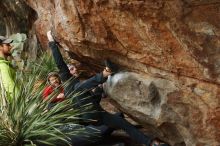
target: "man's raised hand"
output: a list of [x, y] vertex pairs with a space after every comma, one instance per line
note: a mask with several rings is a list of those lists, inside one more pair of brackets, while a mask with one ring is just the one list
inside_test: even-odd
[[47, 37], [49, 41], [49, 42], [53, 42], [54, 40], [54, 39], [52, 35], [51, 30], [47, 32]]

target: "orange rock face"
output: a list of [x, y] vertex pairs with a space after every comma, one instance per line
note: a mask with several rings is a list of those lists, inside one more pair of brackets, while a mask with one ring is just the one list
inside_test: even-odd
[[[220, 145], [220, 108], [219, 104], [220, 78], [220, 4], [219, 0], [171, 0], [167, 1], [163, 0], [79, 0], [56, 0], [52, 1], [38, 0], [26, 0], [27, 4], [31, 6], [38, 14], [38, 19], [35, 24], [38, 37], [44, 48], [47, 44], [46, 31], [53, 29], [57, 39], [63, 46], [77, 56], [78, 61], [88, 61], [90, 65], [95, 64], [99, 65], [101, 60], [108, 58], [128, 70], [135, 72], [145, 78], [139, 80], [147, 81], [148, 77], [156, 80], [161, 79], [172, 82], [176, 86], [175, 90], [171, 90], [165, 95], [163, 104], [168, 107], [164, 114], [170, 113], [175, 113], [178, 120], [170, 119], [162, 122], [160, 118], [154, 117], [154, 124], [146, 119], [144, 120], [136, 116], [132, 117], [147, 124], [151, 124], [159, 129], [163, 134], [168, 136], [158, 136], [163, 137], [174, 145], [179, 143], [187, 145]], [[131, 113], [139, 112], [148, 117], [148, 113], [143, 110], [148, 111], [147, 107], [142, 107], [140, 103], [135, 109], [129, 104]], [[160, 81], [163, 83], [158, 83], [161, 90], [168, 90], [164, 81]], [[128, 103], [133, 101], [135, 97], [126, 98], [122, 96]], [[118, 102], [122, 109], [128, 109], [121, 103], [114, 98]], [[166, 131], [169, 127], [173, 128], [173, 132]], [[160, 94], [164, 93], [159, 90]], [[175, 125], [175, 128], [171, 125]]]

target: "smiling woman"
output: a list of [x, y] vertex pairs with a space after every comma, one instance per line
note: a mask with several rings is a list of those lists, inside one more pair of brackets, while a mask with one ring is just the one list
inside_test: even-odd
[[[46, 107], [48, 106], [49, 102], [44, 101], [41, 99], [42, 87], [39, 88], [35, 91], [33, 87], [36, 82], [37, 76], [38, 76], [36, 72], [33, 72], [33, 74], [27, 77], [26, 74], [19, 74], [19, 79], [17, 78], [15, 79], [19, 80], [19, 85], [21, 89], [18, 96], [9, 103], [5, 104], [1, 101], [8, 101], [8, 94], [3, 90], [1, 90], [0, 99], [0, 145], [14, 146], [34, 145], [56, 145], [58, 141], [64, 145], [70, 145], [71, 141], [67, 137], [80, 132], [84, 132], [84, 130], [80, 125], [77, 129], [77, 120], [73, 118], [75, 114], [80, 114], [72, 108], [71, 100], [66, 100], [62, 103], [53, 107], [53, 109], [48, 111]], [[63, 128], [59, 127], [66, 127], [67, 124], [70, 127], [76, 127], [69, 131], [64, 134]], [[69, 120], [62, 120], [67, 119]]]
[[[87, 144], [87, 145], [91, 144], [100, 140], [100, 137], [104, 136], [113, 130], [104, 125], [98, 126], [84, 126], [78, 124], [78, 117], [84, 109], [89, 107], [85, 106], [74, 109], [72, 101], [75, 95], [72, 95], [72, 98], [67, 98], [49, 110], [47, 108], [52, 100], [42, 100], [42, 91], [44, 86], [43, 82], [38, 88], [34, 88], [34, 86], [41, 75], [40, 74], [43, 65], [39, 65], [32, 69], [30, 73], [17, 72], [15, 80], [17, 80], [21, 89], [16, 97], [12, 99], [10, 103], [8, 101], [8, 95], [0, 84], [0, 141], [0, 146], [17, 146], [36, 145], [41, 146], [58, 145], [56, 146], [78, 145], [76, 146]], [[54, 77], [59, 78], [56, 76], [51, 76], [57, 74], [50, 74], [50, 77]], [[50, 96], [51, 99], [55, 98], [55, 94]], [[58, 90], [54, 91], [58, 93]], [[41, 62], [43, 64], [46, 62]]]
[[54, 103], [55, 103], [63, 101], [65, 99], [64, 94], [64, 90], [62, 86], [61, 88], [61, 80], [59, 74], [56, 72], [50, 72], [47, 77], [47, 80], [48, 86], [45, 87], [43, 91], [43, 96], [44, 100], [49, 100], [50, 98], [49, 99], [49, 95], [50, 95], [56, 90], [58, 90], [59, 93], [56, 94], [56, 98], [55, 96], [52, 100], [50, 100], [51, 104], [49, 105], [49, 109], [53, 104]]

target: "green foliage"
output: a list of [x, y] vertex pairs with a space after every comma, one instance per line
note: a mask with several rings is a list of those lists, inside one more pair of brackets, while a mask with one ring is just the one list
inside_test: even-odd
[[16, 33], [18, 34], [14, 34], [9, 37], [14, 40], [13, 43], [17, 43], [24, 42], [27, 38], [26, 34], [22, 33]]
[[[65, 133], [59, 128], [67, 125], [74, 126], [77, 124], [78, 120], [77, 116], [81, 114], [79, 109], [73, 109], [72, 99], [70, 98], [60, 103], [55, 105], [52, 109], [48, 111], [47, 108], [50, 101], [46, 101], [42, 100], [42, 90], [44, 86], [42, 85], [37, 89], [34, 88], [37, 78], [37, 71], [35, 70], [32, 75], [27, 76], [22, 73], [18, 74], [18, 81], [21, 91], [20, 89], [19, 95], [14, 95], [13, 100], [9, 103], [7, 100], [7, 95], [4, 90], [1, 90], [0, 101], [0, 146], [7, 146], [40, 145], [54, 145], [58, 143], [66, 143], [66, 145], [69, 145], [68, 136], [78, 134], [79, 132], [83, 132], [83, 128], [76, 129], [66, 133]], [[55, 93], [50, 96], [51, 101], [58, 93]]]
[[33, 74], [34, 71], [35, 73], [38, 77], [38, 79], [43, 80], [45, 80], [49, 72], [56, 71], [58, 71], [57, 67], [53, 58], [50, 54], [46, 53], [45, 53], [41, 55], [37, 60], [33, 62], [29, 62], [28, 67], [27, 65], [27, 69], [31, 75], [32, 74]]

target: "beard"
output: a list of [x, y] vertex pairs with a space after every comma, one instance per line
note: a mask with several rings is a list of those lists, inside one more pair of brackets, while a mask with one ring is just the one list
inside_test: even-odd
[[7, 51], [6, 52], [5, 50], [4, 55], [7, 57], [12, 55], [11, 52]]
[[5, 54], [7, 57], [11, 56], [11, 53], [7, 53]]

